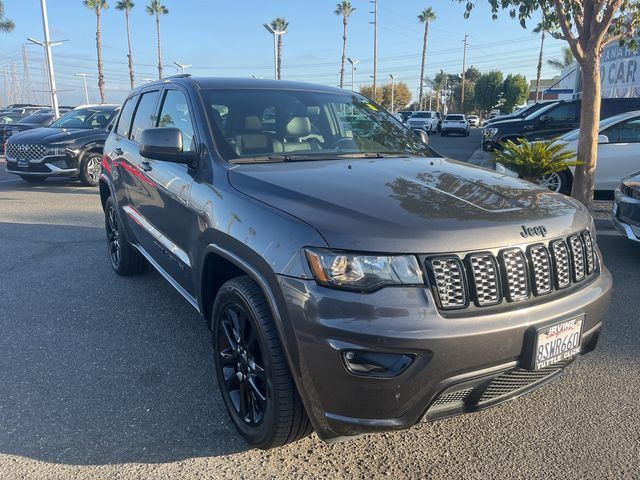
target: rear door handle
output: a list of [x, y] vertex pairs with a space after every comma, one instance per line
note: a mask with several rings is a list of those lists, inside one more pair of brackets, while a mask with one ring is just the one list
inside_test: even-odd
[[145, 161], [141, 161], [139, 164], [140, 169], [148, 172], [152, 170], [152, 167], [149, 162]]
[[124, 154], [124, 151], [120, 148], [119, 147], [115, 149], [114, 152], [116, 155], [120, 156]]

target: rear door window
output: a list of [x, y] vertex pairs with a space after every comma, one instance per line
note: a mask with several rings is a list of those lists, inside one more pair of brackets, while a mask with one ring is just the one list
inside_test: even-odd
[[157, 105], [159, 97], [159, 91], [153, 91], [142, 94], [136, 110], [130, 133], [130, 139], [137, 142], [143, 130], [150, 128], [156, 124], [156, 119]]
[[122, 112], [119, 118], [116, 130], [116, 134], [124, 137], [128, 138], [131, 128], [131, 122], [138, 98], [138, 95], [134, 95], [128, 99], [125, 103], [123, 107]]

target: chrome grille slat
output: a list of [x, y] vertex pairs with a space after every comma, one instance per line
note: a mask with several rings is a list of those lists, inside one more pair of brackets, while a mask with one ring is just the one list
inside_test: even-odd
[[528, 247], [528, 253], [531, 267], [533, 284], [532, 288], [535, 295], [542, 295], [552, 292], [552, 287], [551, 260], [548, 250], [544, 244], [538, 244]]
[[450, 255], [428, 258], [426, 262], [430, 277], [430, 282], [440, 308], [448, 310], [467, 308], [472, 300], [476, 307], [485, 307], [498, 305], [505, 299], [510, 302], [519, 302], [527, 299], [532, 295], [537, 296], [549, 294], [555, 290], [560, 290], [582, 281], [597, 270], [597, 260], [595, 243], [589, 231], [585, 230], [564, 239], [554, 240], [550, 244], [540, 243], [506, 249], [499, 252], [497, 256], [490, 252], [475, 252], [467, 254], [463, 262], [458, 255]]
[[34, 144], [23, 144], [7, 143], [5, 154], [8, 159], [16, 161], [23, 160], [21, 161], [40, 160], [46, 156], [46, 146]]
[[524, 300], [528, 298], [530, 293], [529, 287], [528, 274], [524, 253], [518, 248], [516, 248], [502, 251], [499, 256], [504, 275], [504, 283], [506, 296], [508, 301], [515, 302]]
[[500, 279], [497, 265], [494, 256], [490, 253], [471, 254], [468, 259], [473, 278], [473, 282], [475, 294], [475, 301], [478, 306], [487, 306], [497, 304], [501, 302]]

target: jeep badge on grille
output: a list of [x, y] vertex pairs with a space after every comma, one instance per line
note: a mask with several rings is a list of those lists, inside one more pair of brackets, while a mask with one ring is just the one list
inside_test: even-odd
[[528, 227], [522, 224], [522, 232], [520, 233], [523, 238], [538, 236], [546, 237], [547, 231], [544, 226], [538, 226]]

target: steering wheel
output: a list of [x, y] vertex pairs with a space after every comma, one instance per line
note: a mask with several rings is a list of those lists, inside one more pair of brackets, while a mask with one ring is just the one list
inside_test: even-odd
[[[358, 147], [357, 143], [351, 138], [344, 137], [337, 140], [330, 145], [329, 149], [334, 149], [339, 150], [344, 148], [345, 149], [357, 149]], [[344, 147], [341, 147], [341, 144], [345, 144]]]

